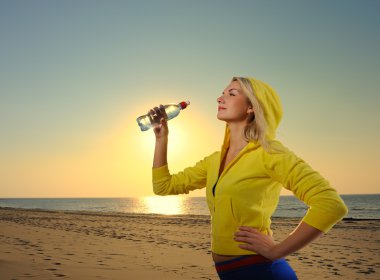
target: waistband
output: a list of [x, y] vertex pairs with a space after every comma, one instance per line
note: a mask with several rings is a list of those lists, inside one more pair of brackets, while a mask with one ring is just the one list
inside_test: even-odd
[[249, 265], [256, 264], [272, 263], [273, 261], [264, 257], [265, 256], [259, 255], [248, 255], [246, 256], [242, 256], [231, 260], [220, 262], [215, 263], [216, 270], [219, 272], [238, 268]]

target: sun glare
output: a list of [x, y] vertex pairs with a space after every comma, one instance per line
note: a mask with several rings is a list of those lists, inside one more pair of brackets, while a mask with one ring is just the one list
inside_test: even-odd
[[[183, 127], [181, 127], [181, 122], [176, 122], [174, 121], [170, 123], [169, 132], [169, 137], [168, 156], [174, 155], [174, 157], [179, 156], [184, 153], [185, 148], [189, 146], [190, 137], [189, 132]], [[154, 133], [152, 129], [144, 132], [140, 132], [138, 136], [140, 142], [140, 146], [144, 147], [144, 151], [151, 157], [153, 153], [155, 145], [155, 138]]]
[[148, 213], [162, 214], [167, 215], [173, 215], [182, 214], [183, 212], [183, 202], [184, 198], [181, 196], [164, 196], [166, 197], [158, 196], [150, 196], [148, 197], [144, 197], [143, 199], [145, 204], [147, 208]]

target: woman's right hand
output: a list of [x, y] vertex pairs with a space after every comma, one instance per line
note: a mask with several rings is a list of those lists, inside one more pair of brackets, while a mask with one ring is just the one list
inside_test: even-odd
[[167, 122], [167, 117], [164, 106], [160, 105], [159, 107], [155, 107], [149, 111], [149, 116], [150, 120], [153, 125], [153, 130], [155, 134], [156, 138], [156, 140], [161, 139], [166, 137], [167, 139], [169, 132]]
[[153, 167], [156, 168], [163, 166], [167, 164], [167, 156], [168, 134], [169, 132], [167, 124], [167, 116], [163, 105], [160, 105], [160, 108], [156, 107], [149, 111], [149, 116], [150, 120], [153, 125], [153, 130], [155, 134], [156, 138], [155, 149], [153, 163]]

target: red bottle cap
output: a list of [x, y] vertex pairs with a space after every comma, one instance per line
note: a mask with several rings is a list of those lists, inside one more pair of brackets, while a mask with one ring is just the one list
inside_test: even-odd
[[185, 101], [187, 102], [183, 101], [178, 104], [181, 106], [181, 109], [185, 109], [189, 104], [190, 106], [190, 101]]

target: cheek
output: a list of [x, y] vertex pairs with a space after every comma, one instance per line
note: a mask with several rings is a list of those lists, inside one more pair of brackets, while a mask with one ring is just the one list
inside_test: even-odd
[[238, 119], [242, 119], [241, 120], [246, 118], [247, 116], [246, 112], [244, 108], [245, 107], [235, 107], [233, 111], [231, 111], [231, 115], [232, 114], [234, 118]]
[[245, 115], [247, 114], [248, 106], [246, 100], [236, 100], [235, 104], [234, 105], [234, 111], [240, 115]]

